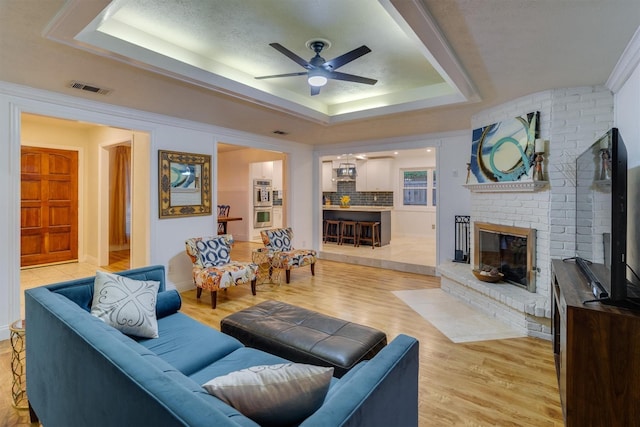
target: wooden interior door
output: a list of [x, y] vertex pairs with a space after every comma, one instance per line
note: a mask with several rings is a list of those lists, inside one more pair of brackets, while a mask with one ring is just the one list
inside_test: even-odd
[[22, 147], [21, 152], [21, 267], [77, 260], [78, 256], [78, 153], [74, 151], [29, 147]]

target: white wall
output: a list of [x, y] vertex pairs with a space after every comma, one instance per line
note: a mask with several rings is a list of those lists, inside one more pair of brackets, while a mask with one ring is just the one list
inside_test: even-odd
[[151, 176], [150, 170], [152, 157], [151, 142], [150, 135], [145, 132], [133, 132], [131, 197], [132, 199], [131, 216], [132, 238], [130, 244], [130, 255], [131, 267], [137, 267], [149, 265], [151, 261], [150, 249], [148, 243], [151, 235], [149, 222], [151, 205], [150, 201], [152, 192], [147, 189], [155, 189], [156, 178]]
[[314, 160], [312, 146], [307, 146], [305, 151], [299, 150], [289, 153], [287, 166], [284, 175], [290, 177], [288, 184], [285, 189], [288, 199], [284, 216], [288, 221], [287, 225], [293, 228], [294, 234], [293, 247], [319, 249], [319, 237], [316, 226], [321, 222], [317, 215], [321, 208], [321, 202], [319, 165]]
[[[217, 235], [217, 225], [213, 215], [158, 219], [159, 213], [158, 198], [157, 187], [152, 186], [151, 203], [151, 233], [150, 237], [151, 259], [152, 264], [158, 263], [165, 264], [167, 271], [167, 278], [179, 289], [186, 289], [191, 283], [191, 271], [192, 265], [185, 253], [185, 240], [191, 237]], [[162, 125], [155, 128], [152, 135], [152, 147], [151, 176], [158, 176], [158, 150], [169, 150], [210, 155], [213, 162], [216, 157], [214, 137], [210, 132]], [[179, 147], [175, 141], [180, 141]]]
[[455, 244], [455, 215], [471, 215], [471, 194], [463, 185], [466, 181], [467, 166], [471, 153], [471, 131], [458, 133], [442, 139], [442, 144], [439, 150], [437, 163], [438, 171], [438, 186], [439, 196], [437, 212], [438, 258], [438, 264], [450, 261], [454, 258]]
[[[4, 99], [0, 103], [0, 147], [4, 155], [0, 156], [0, 197], [4, 201], [0, 205], [0, 234], [3, 238], [3, 243], [0, 247], [0, 340], [9, 339], [9, 325], [20, 318], [19, 269], [19, 250], [15, 242], [19, 241], [19, 222], [20, 218], [19, 205], [19, 194], [13, 181], [15, 174], [20, 174], [20, 146], [8, 144], [10, 140], [20, 138], [17, 129], [20, 122], [20, 114], [11, 103]], [[15, 244], [7, 244], [12, 241]]]

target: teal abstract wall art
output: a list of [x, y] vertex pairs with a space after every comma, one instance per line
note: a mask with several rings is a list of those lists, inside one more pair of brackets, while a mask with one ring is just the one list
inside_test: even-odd
[[469, 184], [480, 183], [531, 180], [534, 163], [534, 144], [539, 132], [539, 112], [532, 112], [525, 115], [506, 120], [473, 130], [472, 137]]

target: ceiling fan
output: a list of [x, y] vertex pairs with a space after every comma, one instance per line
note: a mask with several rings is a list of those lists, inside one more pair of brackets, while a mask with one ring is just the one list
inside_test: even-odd
[[307, 75], [311, 91], [311, 95], [318, 95], [322, 86], [326, 84], [329, 79], [340, 80], [373, 85], [377, 82], [377, 80], [335, 71], [336, 69], [372, 51], [364, 45], [351, 51], [330, 60], [326, 60], [320, 56], [320, 52], [330, 43], [324, 40], [314, 40], [307, 43], [308, 47], [313, 50], [316, 54], [309, 62], [302, 58], [278, 43], [270, 43], [271, 46], [307, 70], [303, 72], [292, 73], [255, 77], [257, 79], [264, 79]]

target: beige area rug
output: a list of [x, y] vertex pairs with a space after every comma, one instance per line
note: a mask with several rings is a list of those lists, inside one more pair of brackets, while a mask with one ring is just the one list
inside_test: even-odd
[[392, 293], [435, 327], [448, 338], [455, 343], [515, 338], [527, 336], [511, 326], [495, 318], [489, 316], [456, 298], [439, 289], [395, 291]]

